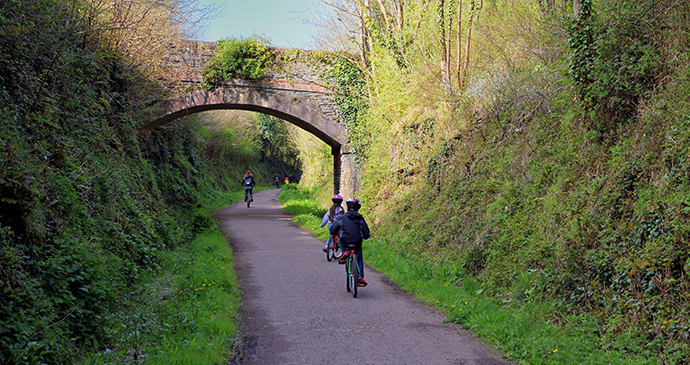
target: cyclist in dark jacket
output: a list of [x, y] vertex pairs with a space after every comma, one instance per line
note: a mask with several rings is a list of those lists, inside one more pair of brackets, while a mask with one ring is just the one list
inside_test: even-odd
[[247, 171], [244, 175], [241, 182], [242, 186], [244, 187], [245, 193], [244, 201], [246, 202], [248, 198], [249, 199], [253, 202], [253, 187], [256, 185], [255, 182], [253, 175], [250, 171]]
[[346, 202], [348, 210], [344, 215], [330, 227], [330, 235], [339, 235], [339, 243], [342, 249], [343, 255], [339, 261], [340, 264], [344, 264], [349, 253], [346, 249], [351, 244], [356, 245], [355, 252], [357, 255], [358, 266], [361, 277], [359, 282], [362, 287], [368, 285], [364, 279], [362, 248], [363, 240], [370, 238], [370, 230], [364, 218], [358, 211], [361, 206], [361, 202], [355, 198], [349, 198]]

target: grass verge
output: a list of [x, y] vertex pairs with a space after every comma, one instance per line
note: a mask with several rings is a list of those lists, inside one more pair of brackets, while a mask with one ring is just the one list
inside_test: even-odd
[[239, 342], [238, 323], [238, 311], [240, 304], [240, 291], [234, 267], [232, 252], [227, 239], [215, 225], [212, 212], [232, 202], [239, 202], [243, 197], [243, 192], [235, 192], [207, 198], [205, 206], [196, 210], [192, 216], [207, 227], [192, 241], [175, 249], [161, 253], [159, 270], [141, 275], [138, 290], [131, 302], [121, 303], [121, 309], [105, 319], [104, 334], [107, 343], [94, 347], [105, 349], [97, 353], [89, 353], [81, 364], [179, 364], [200, 365], [228, 363], [229, 359], [240, 357], [237, 348]]
[[[458, 323], [482, 340], [502, 352], [504, 357], [520, 364], [540, 365], [561, 364], [591, 365], [598, 364], [657, 364], [650, 352], [646, 357], [631, 355], [625, 351], [636, 346], [638, 339], [634, 335], [624, 336], [613, 342], [603, 343], [597, 333], [597, 327], [592, 318], [568, 316], [556, 312], [554, 303], [544, 303], [535, 298], [527, 298], [519, 302], [513, 302], [494, 297], [473, 278], [465, 274], [459, 262], [441, 266], [430, 263], [420, 257], [391, 251], [392, 243], [376, 236], [376, 232], [372, 232], [373, 238], [365, 242], [363, 252], [366, 263], [385, 275], [420, 300], [447, 314], [449, 322]], [[310, 230], [316, 237], [325, 239], [329, 236], [325, 229], [319, 227], [322, 218], [305, 207], [317, 206], [317, 202], [310, 199], [309, 190], [295, 188], [293, 192], [284, 189], [279, 198], [288, 213], [293, 214], [293, 220], [303, 228]]]

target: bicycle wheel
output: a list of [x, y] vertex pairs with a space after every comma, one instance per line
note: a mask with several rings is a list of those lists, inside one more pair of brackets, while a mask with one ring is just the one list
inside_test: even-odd
[[251, 200], [249, 197], [246, 201], [247, 205], [247, 209], [248, 208], [250, 207]]
[[342, 254], [342, 253], [340, 250], [340, 246], [337, 241], [338, 240], [338, 236], [334, 236], [333, 239], [332, 243], [333, 245], [333, 254], [332, 258], [337, 260], [341, 258]]
[[357, 298], [358, 287], [359, 279], [359, 271], [356, 253], [355, 255], [354, 251], [350, 253], [351, 271], [350, 280], [351, 290], [353, 298]]
[[329, 262], [334, 258], [334, 253], [330, 237], [329, 240], [327, 243], [327, 248], [326, 257]]
[[346, 261], [345, 269], [346, 267], [346, 278], [347, 292], [350, 292], [351, 290], [351, 277], [352, 279], [351, 270], [351, 263], [348, 259], [348, 261]]

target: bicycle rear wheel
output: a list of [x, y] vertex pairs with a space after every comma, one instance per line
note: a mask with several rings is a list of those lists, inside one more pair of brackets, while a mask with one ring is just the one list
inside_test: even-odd
[[331, 242], [332, 240], [329, 236], [329, 239], [327, 243], [327, 248], [326, 257], [329, 262], [334, 258], [333, 246]]
[[350, 266], [352, 264], [351, 263], [348, 259], [348, 261], [346, 261], [345, 270], [346, 268], [346, 278], [347, 292], [350, 292], [351, 290], [352, 285], [351, 284], [351, 276], [352, 278]]
[[356, 253], [355, 255], [354, 251], [350, 253], [350, 259], [349, 257], [351, 267], [350, 284], [353, 298], [357, 298], [358, 287], [359, 281], [359, 271]]

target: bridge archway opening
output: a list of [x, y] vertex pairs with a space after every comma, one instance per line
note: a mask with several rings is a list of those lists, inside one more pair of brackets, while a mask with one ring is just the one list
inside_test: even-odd
[[140, 128], [140, 132], [146, 132], [183, 117], [207, 111], [220, 110], [238, 110], [254, 112], [270, 115], [281, 119], [293, 124], [302, 129], [312, 134], [328, 145], [333, 149], [340, 151], [342, 145], [335, 139], [318, 129], [308, 122], [302, 119], [281, 111], [257, 105], [237, 104], [214, 104], [210, 105], [201, 105], [188, 108], [167, 114], [164, 116], [148, 123]]
[[278, 110], [256, 105], [224, 103], [225, 104], [219, 104], [201, 105], [188, 108], [167, 114], [146, 124], [140, 128], [140, 134], [150, 131], [156, 128], [175, 121], [184, 117], [205, 112], [212, 111], [234, 110], [259, 113], [272, 116], [294, 125], [303, 130], [309, 133], [330, 147], [333, 158], [333, 168], [334, 180], [333, 182], [334, 194], [341, 193], [341, 153], [342, 145], [337, 141], [316, 128], [308, 122], [302, 119]]

